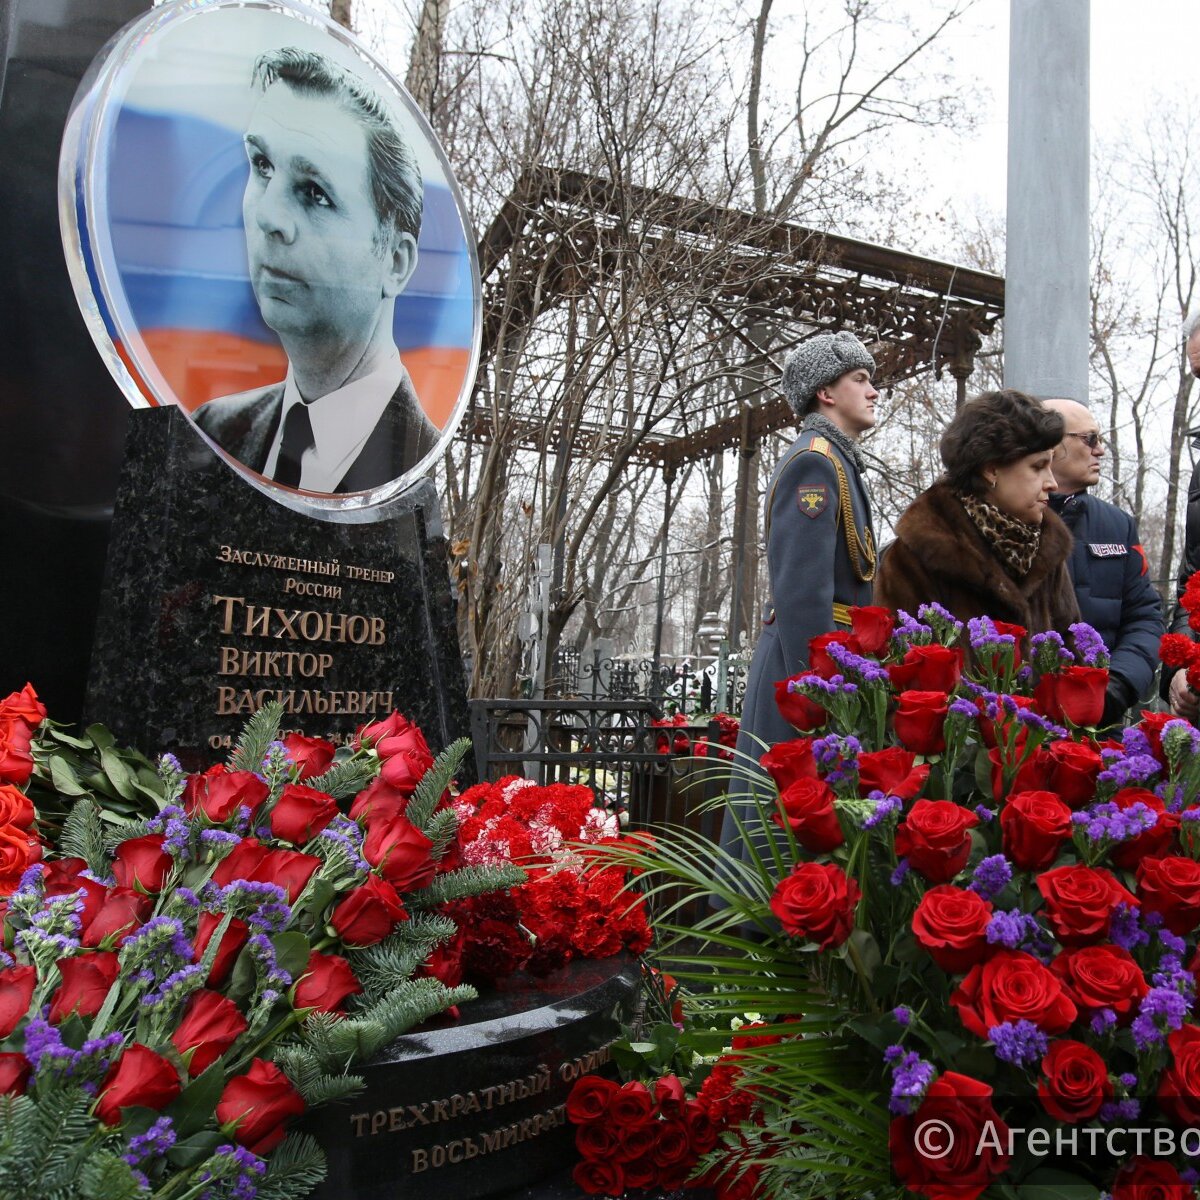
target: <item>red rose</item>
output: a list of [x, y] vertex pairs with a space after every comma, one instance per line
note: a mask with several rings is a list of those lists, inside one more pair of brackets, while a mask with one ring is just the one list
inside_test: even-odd
[[648, 1125], [655, 1119], [653, 1098], [645, 1085], [639, 1081], [630, 1081], [621, 1086], [612, 1097], [609, 1104], [608, 1115], [609, 1122], [619, 1134], [624, 1131], [641, 1128]]
[[573, 1086], [567, 1100], [566, 1109], [568, 1119], [574, 1124], [578, 1125], [601, 1120], [606, 1114], [613, 1099], [619, 1090], [619, 1086], [611, 1080], [597, 1075], [587, 1075], [577, 1080]]
[[770, 901], [771, 909], [788, 935], [818, 943], [823, 950], [842, 944], [849, 937], [861, 892], [855, 880], [846, 876], [840, 865], [811, 863], [799, 863], [791, 873], [777, 884]]
[[47, 1019], [55, 1025], [74, 1013], [84, 1018], [91, 1018], [98, 1014], [119, 972], [117, 953], [100, 951], [58, 960], [57, 965], [61, 978], [60, 985], [53, 994]]
[[101, 909], [107, 895], [107, 889], [102, 885], [79, 874], [88, 867], [82, 858], [65, 858], [46, 863], [43, 878], [46, 897], [82, 892], [83, 907], [79, 914], [81, 928], [86, 928]]
[[922, 799], [916, 802], [896, 830], [895, 847], [897, 855], [908, 859], [911, 867], [933, 883], [947, 883], [964, 868], [970, 854], [971, 846], [970, 829], [978, 825], [979, 819], [976, 814], [951, 801]]
[[337, 803], [332, 796], [300, 784], [290, 784], [284, 787], [270, 814], [270, 828], [274, 837], [301, 847], [326, 828], [338, 813]]
[[232, 1135], [234, 1140], [256, 1154], [265, 1155], [283, 1139], [286, 1122], [305, 1113], [305, 1103], [288, 1078], [276, 1064], [255, 1058], [246, 1073], [235, 1077], [226, 1084], [216, 1107], [217, 1120], [223, 1131]]
[[1035, 687], [1034, 698], [1043, 714], [1058, 722], [1068, 722], [1077, 726], [1094, 726], [1102, 717], [1109, 672], [1103, 668], [1076, 665], [1043, 676]]
[[972, 891], [947, 885], [940, 885], [929, 889], [922, 898], [912, 918], [912, 930], [917, 941], [943, 970], [950, 974], [963, 973], [982, 960], [991, 950], [985, 934], [993, 912], [991, 904]]
[[40, 843], [32, 832], [13, 825], [0, 826], [0, 895], [10, 895], [19, 885], [21, 877], [30, 865], [40, 860], [42, 852]]
[[1063, 739], [1050, 742], [1044, 748], [1050, 759], [1050, 778], [1047, 785], [1048, 789], [1057, 793], [1066, 804], [1073, 809], [1077, 809], [1090, 802], [1094, 797], [1097, 777], [1103, 766], [1101, 755], [1092, 744]]
[[889, 665], [887, 670], [892, 683], [898, 691], [909, 690], [952, 692], [962, 676], [963, 654], [962, 649], [933, 644], [909, 647], [901, 663]]
[[170, 1040], [181, 1056], [185, 1058], [189, 1075], [198, 1076], [230, 1048], [248, 1027], [248, 1023], [234, 1002], [227, 997], [211, 990], [203, 989], [193, 993], [185, 1004], [179, 1024]]
[[35, 820], [35, 811], [32, 804], [24, 792], [11, 783], [0, 783], [0, 826], [11, 825], [27, 830], [31, 828]]
[[[215, 954], [207, 982], [209, 986], [216, 987], [225, 982], [237, 958], [249, 937], [249, 926], [239, 918], [232, 918], [222, 938]], [[200, 913], [195, 943], [197, 963], [204, 957], [211, 939], [223, 919], [222, 915], [205, 911]]]
[[27, 724], [18, 718], [0, 719], [0, 781], [23, 786], [32, 775], [33, 761], [30, 748], [31, 732]]
[[1122, 870], [1135, 871], [1141, 861], [1148, 858], [1170, 856], [1178, 847], [1177, 835], [1180, 827], [1180, 814], [1170, 812], [1160, 798], [1149, 789], [1132, 787], [1119, 790], [1110, 799], [1120, 810], [1126, 810], [1139, 802], [1158, 816], [1155, 825], [1130, 840], [1114, 845], [1108, 852], [1113, 865]]
[[882, 657], [887, 652], [894, 627], [895, 617], [893, 611], [884, 607], [871, 605], [872, 606], [851, 606], [849, 611], [851, 620], [851, 632], [861, 654], [878, 657]]
[[121, 1122], [123, 1108], [138, 1106], [160, 1111], [174, 1101], [180, 1094], [181, 1086], [177, 1070], [169, 1061], [144, 1045], [135, 1043], [124, 1049], [101, 1082], [94, 1110], [97, 1118], [110, 1126]]
[[392, 885], [374, 874], [368, 874], [364, 883], [348, 892], [332, 911], [330, 923], [341, 941], [350, 947], [363, 947], [375, 944], [387, 937], [399, 923], [408, 919], [408, 915], [398, 894]]
[[842, 669], [828, 653], [828, 646], [836, 644], [852, 650], [853, 635], [849, 632], [837, 630], [821, 634], [809, 640], [808, 648], [809, 652], [809, 673], [828, 679], [834, 675], [842, 673]]
[[1034, 882], [1047, 902], [1045, 910], [1056, 935], [1063, 944], [1068, 946], [1104, 940], [1108, 937], [1113, 910], [1121, 903], [1137, 906], [1138, 900], [1107, 871], [1078, 865], [1061, 867], [1041, 874]]
[[1077, 1009], [1064, 990], [1060, 979], [1031, 955], [1019, 951], [999, 949], [989, 960], [974, 966], [950, 997], [950, 1002], [958, 1011], [964, 1027], [980, 1038], [987, 1039], [989, 1028], [1003, 1023], [1028, 1020], [1044, 1032], [1054, 1034], [1064, 1033], [1076, 1018]]
[[821, 780], [802, 778], [788, 786], [780, 795], [774, 819], [781, 827], [790, 827], [801, 846], [815, 854], [827, 853], [843, 843], [844, 836], [833, 805], [835, 795], [831, 788]]
[[1098, 1113], [1102, 1104], [1113, 1097], [1113, 1089], [1105, 1062], [1093, 1048], [1074, 1040], [1060, 1040], [1052, 1043], [1041, 1061], [1042, 1076], [1038, 1083], [1038, 1095], [1047, 1113], [1054, 1119], [1073, 1124], [1090, 1119]]
[[433, 759], [430, 754], [412, 750], [403, 750], [382, 761], [380, 777], [388, 786], [410, 796], [424, 776], [433, 765]]
[[462, 956], [465, 943], [465, 934], [460, 928], [449, 941], [436, 947], [418, 970], [417, 977], [430, 977], [438, 980], [448, 987], [458, 986], [463, 980]]
[[582, 1157], [591, 1161], [605, 1161], [614, 1160], [619, 1146], [617, 1135], [606, 1123], [592, 1122], [579, 1127], [576, 1132], [576, 1148]]
[[1163, 752], [1161, 739], [1164, 726], [1169, 722], [1178, 718], [1171, 712], [1151, 712], [1143, 710], [1141, 714], [1142, 718], [1137, 727], [1146, 737], [1152, 752], [1161, 764], [1165, 765], [1165, 757]]
[[774, 683], [775, 698], [778, 709], [785, 720], [801, 733], [812, 731], [825, 725], [828, 719], [828, 714], [824, 707], [801, 693], [789, 691], [788, 684], [802, 676], [798, 675]]
[[877, 751], [860, 754], [858, 767], [860, 790], [863, 794], [878, 790], [906, 801], [914, 799], [925, 785], [930, 771], [929, 764], [915, 765], [915, 754], [899, 746]]
[[697, 1155], [708, 1153], [715, 1145], [719, 1137], [719, 1132], [706, 1107], [696, 1099], [688, 1099], [685, 1105], [685, 1117], [692, 1148]]
[[223, 888], [236, 880], [272, 883], [284, 889], [287, 903], [294, 904], [322, 863], [321, 858], [292, 850], [266, 848], [254, 838], [245, 838], [218, 864], [212, 875], [212, 881]]
[[327, 770], [333, 761], [336, 751], [334, 745], [326, 740], [318, 737], [310, 737], [297, 733], [289, 733], [282, 740], [289, 758], [298, 770], [298, 780], [304, 780], [319, 776]]
[[1166, 1115], [1182, 1126], [1200, 1126], [1200, 1027], [1187, 1023], [1181, 1029], [1171, 1032], [1166, 1039], [1172, 1060], [1160, 1077], [1158, 1096], [1160, 1106]]
[[692, 1156], [691, 1144], [686, 1124], [680, 1119], [672, 1119], [660, 1123], [656, 1130], [656, 1141], [651, 1154], [655, 1165], [661, 1168], [687, 1162]]
[[1137, 868], [1137, 891], [1144, 911], [1161, 914], [1167, 929], [1180, 937], [1192, 932], [1200, 923], [1200, 863], [1190, 858], [1179, 856], [1168, 856], [1161, 858], [1148, 858], [1141, 861]]
[[1069, 995], [1079, 1008], [1086, 1010], [1111, 1009], [1120, 1019], [1131, 1019], [1141, 1000], [1148, 993], [1148, 985], [1142, 971], [1128, 951], [1114, 945], [1100, 944], [1065, 950], [1052, 961], [1051, 968], [1063, 981]]
[[909, 690], [899, 695], [893, 721], [896, 737], [905, 748], [923, 756], [938, 754], [945, 750], [944, 726], [948, 710], [949, 698], [945, 692]]
[[[992, 1089], [981, 1082], [948, 1070], [932, 1083], [915, 1113], [891, 1120], [889, 1143], [894, 1170], [909, 1190], [934, 1200], [975, 1200], [1008, 1167], [1009, 1156], [993, 1147], [1008, 1145], [1009, 1129], [991, 1104]], [[929, 1136], [930, 1129], [944, 1135], [937, 1141]]]
[[619, 1128], [617, 1132], [618, 1142], [616, 1157], [625, 1167], [627, 1179], [627, 1186], [638, 1186], [630, 1183], [630, 1173], [634, 1163], [644, 1160], [653, 1148], [656, 1140], [658, 1123], [652, 1115], [648, 1123], [632, 1128]]
[[[419, 727], [398, 711], [393, 711], [382, 721], [371, 723], [361, 729], [358, 735], [359, 746], [366, 745], [374, 746], [382, 757], [404, 750], [415, 750], [428, 754], [429, 748], [426, 740]], [[387, 754], [382, 747], [385, 742], [389, 744]]]
[[1052, 791], [1025, 791], [1010, 794], [1000, 814], [1004, 853], [1022, 870], [1039, 870], [1049, 867], [1072, 834], [1071, 809]]
[[378, 776], [368, 787], [358, 794], [349, 811], [350, 818], [357, 821], [365, 822], [373, 818], [391, 819], [398, 816], [404, 817], [411, 794], [387, 786]]
[[201, 813], [215, 824], [224, 823], [235, 815], [238, 808], [245, 807], [253, 813], [269, 794], [269, 788], [263, 780], [251, 771], [229, 771], [218, 765], [201, 775], [193, 775], [188, 778], [182, 797], [183, 806], [189, 814]]
[[25, 724], [31, 734], [35, 732], [47, 715], [47, 708], [38, 698], [32, 684], [27, 682], [20, 691], [11, 693], [0, 702], [0, 718], [17, 720]]
[[1139, 1155], [1126, 1163], [1118, 1172], [1114, 1180], [1112, 1190], [1112, 1200], [1194, 1200], [1195, 1192], [1193, 1185], [1184, 1181], [1177, 1169], [1167, 1160], [1152, 1160]]
[[292, 994], [293, 1007], [298, 1010], [314, 1009], [321, 1012], [342, 1012], [347, 998], [351, 995], [361, 993], [362, 989], [348, 961], [340, 956], [311, 951], [304, 973], [295, 984]]
[[1009, 742], [1012, 726], [1016, 723], [1015, 735], [1011, 738], [1012, 744], [1019, 748], [1023, 746], [1028, 734], [1028, 727], [1018, 722], [1016, 713], [1010, 712], [1007, 706], [1010, 702], [1019, 711], [1031, 709], [1034, 704], [1032, 697], [1016, 695], [1006, 695], [1003, 703], [997, 703], [997, 714], [995, 718], [989, 718], [984, 711], [984, 703], [982, 699], [975, 701], [980, 711], [978, 722], [980, 733], [985, 745], [990, 749], [996, 748], [999, 741]]
[[431, 856], [432, 841], [402, 815], [388, 819], [372, 818], [367, 823], [363, 851], [364, 857], [374, 867], [400, 892], [416, 890], [428, 886], [434, 876], [436, 865]]
[[37, 981], [37, 971], [33, 966], [17, 966], [0, 969], [0, 1039], [10, 1035], [28, 1012]]
[[123, 841], [115, 850], [112, 872], [118, 886], [138, 890], [155, 896], [161, 891], [174, 864], [172, 856], [163, 849], [164, 835], [147, 835]]
[[152, 897], [129, 888], [115, 887], [107, 891], [103, 903], [89, 923], [82, 928], [82, 945], [86, 947], [114, 947], [120, 944], [149, 918], [153, 905]]
[[625, 1178], [621, 1165], [614, 1160], [585, 1159], [573, 1168], [572, 1177], [575, 1184], [587, 1195], [605, 1195], [615, 1197], [621, 1196], [626, 1188]]
[[[669, 1118], [682, 1117], [686, 1100], [686, 1094], [682, 1083], [675, 1074], [668, 1074], [657, 1079], [655, 1083], [654, 1095], [660, 1114]], [[773, 1043], [777, 1039], [771, 1039]]]
[[12, 1052], [0, 1052], [0, 1095], [21, 1095], [25, 1093], [33, 1067], [23, 1054]]
[[810, 738], [800, 737], [776, 744], [760, 757], [759, 762], [772, 777], [781, 791], [797, 780], [803, 778], [816, 779], [818, 774]]

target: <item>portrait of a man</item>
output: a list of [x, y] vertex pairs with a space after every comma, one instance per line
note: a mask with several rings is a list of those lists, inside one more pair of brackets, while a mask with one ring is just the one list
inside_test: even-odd
[[318, 52], [287, 47], [263, 53], [254, 64], [252, 86], [257, 95], [243, 139], [249, 167], [242, 207], [250, 281], [264, 322], [277, 335], [289, 361], [285, 377], [272, 385], [208, 401], [193, 413], [199, 428], [242, 464], [283, 486], [333, 494], [367, 491], [399, 478], [435, 447], [440, 433], [422, 410], [393, 336], [394, 306], [416, 267], [423, 202], [422, 178], [414, 154], [382, 102], [358, 77]]

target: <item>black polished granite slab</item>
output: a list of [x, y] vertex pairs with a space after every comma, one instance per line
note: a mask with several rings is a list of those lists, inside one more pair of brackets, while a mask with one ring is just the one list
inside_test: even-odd
[[638, 966], [624, 956], [600, 961], [578, 960], [542, 981], [519, 975], [462, 1008], [459, 1021], [443, 1017], [404, 1037], [364, 1070], [365, 1092], [315, 1113], [301, 1126], [319, 1139], [329, 1160], [329, 1175], [312, 1200], [391, 1200], [426, 1197], [478, 1200], [507, 1196], [551, 1199], [557, 1188], [570, 1187], [569, 1172], [575, 1160], [574, 1129], [565, 1118], [564, 1104], [575, 1079], [590, 1072], [611, 1073], [609, 1047], [629, 1017], [637, 989]]
[[298, 514], [257, 491], [214, 454], [177, 408], [160, 408], [131, 414], [87, 691], [86, 720], [103, 722], [123, 741], [154, 755], [170, 749], [190, 770], [223, 758], [250, 714], [271, 699], [285, 705], [284, 728], [341, 740], [363, 724], [397, 708], [421, 726], [435, 751], [469, 730], [465, 687], [436, 494], [428, 482], [408, 493], [413, 507], [384, 520], [349, 525]]

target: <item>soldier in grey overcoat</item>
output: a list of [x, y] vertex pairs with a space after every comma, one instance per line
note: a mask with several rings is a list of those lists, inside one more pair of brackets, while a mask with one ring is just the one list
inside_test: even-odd
[[[799, 735], [780, 713], [775, 700], [775, 683], [803, 670], [807, 666], [809, 641], [820, 634], [850, 627], [849, 607], [871, 604], [876, 555], [869, 497], [862, 476], [864, 464], [855, 442], [875, 424], [874, 358], [854, 335], [846, 331], [816, 335], [792, 351], [785, 362], [781, 386], [800, 423], [800, 432], [774, 471], [764, 503], [770, 592], [749, 673], [737, 747], [739, 773], [768, 746]], [[737, 836], [732, 821], [726, 820], [722, 842]], [[732, 792], [748, 791], [735, 780]]]

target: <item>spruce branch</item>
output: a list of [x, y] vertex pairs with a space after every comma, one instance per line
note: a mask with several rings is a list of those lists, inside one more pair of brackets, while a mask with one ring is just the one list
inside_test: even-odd
[[448, 746], [437, 756], [432, 767], [427, 771], [418, 784], [408, 802], [405, 813], [407, 819], [421, 831], [429, 835], [428, 827], [434, 815], [437, 804], [453, 779], [454, 775], [471, 745], [470, 738], [460, 738]]
[[405, 896], [406, 904], [413, 908], [434, 908], [450, 901], [515, 887], [527, 882], [526, 872], [511, 863], [497, 866], [464, 867], [438, 876], [429, 887]]
[[277, 739], [283, 712], [282, 704], [271, 700], [250, 718], [238, 738], [237, 745], [230, 759], [230, 769], [260, 772], [270, 744]]

